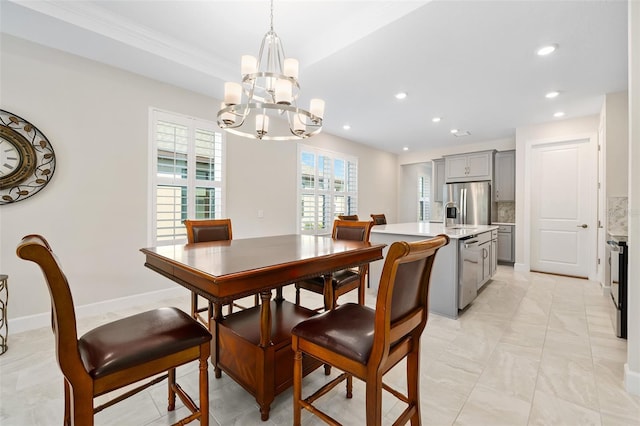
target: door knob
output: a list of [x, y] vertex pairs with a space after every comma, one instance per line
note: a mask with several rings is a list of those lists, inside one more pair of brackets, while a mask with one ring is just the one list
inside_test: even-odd
[[588, 228], [588, 225], [586, 224], [581, 224], [583, 225], [579, 225], [576, 227], [587, 228]]

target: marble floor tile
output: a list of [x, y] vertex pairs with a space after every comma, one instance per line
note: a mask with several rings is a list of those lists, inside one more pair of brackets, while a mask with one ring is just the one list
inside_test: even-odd
[[536, 391], [531, 409], [528, 425], [538, 425], [542, 426], [553, 425], [576, 425], [584, 426], [591, 425], [596, 426], [601, 425], [600, 412], [596, 410], [583, 407], [542, 391]]
[[[627, 342], [614, 336], [611, 320], [611, 301], [597, 282], [537, 273], [516, 272], [510, 267], [500, 265], [495, 277], [484, 286], [477, 299], [455, 320], [431, 314], [421, 340], [420, 385], [422, 425], [431, 426], [470, 425], [567, 425], [640, 426], [640, 397], [628, 394], [624, 388], [623, 379]], [[9, 336], [9, 351], [0, 357], [0, 425], [5, 426], [48, 426], [62, 424], [63, 406], [62, 378], [56, 360], [50, 327], [38, 329]], [[289, 425], [292, 419], [291, 388], [277, 395], [272, 405], [269, 420], [262, 422], [256, 400], [225, 374], [217, 380], [209, 368], [210, 402], [209, 419], [212, 426]], [[96, 425], [153, 426], [170, 425], [187, 410], [180, 402], [173, 413], [166, 412], [166, 382], [162, 382], [125, 401], [103, 411], [96, 416]], [[345, 399], [343, 386], [339, 386], [317, 402], [345, 425], [363, 425], [365, 413], [365, 384], [354, 379], [354, 398]], [[186, 291], [185, 296], [78, 320], [80, 334], [100, 324], [159, 306], [176, 306], [188, 312], [189, 297]], [[191, 394], [197, 397], [197, 365], [193, 363], [178, 369], [178, 382]], [[383, 391], [383, 424], [391, 424], [405, 405]], [[385, 376], [385, 382], [401, 390], [406, 389], [405, 367], [402, 362]], [[326, 376], [319, 370], [304, 378], [303, 392], [315, 390], [339, 373]], [[311, 307], [322, 306], [322, 296], [302, 291], [303, 305]], [[302, 417], [304, 426], [323, 425], [319, 419], [304, 411]], [[365, 304], [375, 308], [375, 287], [366, 291]], [[356, 291], [339, 298], [339, 303], [356, 302]], [[287, 285], [283, 290], [286, 299], [294, 300], [295, 288]], [[240, 303], [253, 304], [252, 298], [247, 298]]]

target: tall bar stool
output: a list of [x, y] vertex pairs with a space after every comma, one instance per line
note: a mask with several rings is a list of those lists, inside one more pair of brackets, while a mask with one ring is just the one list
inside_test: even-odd
[[[177, 423], [183, 425], [195, 420], [206, 426], [209, 420], [208, 369], [211, 335], [208, 330], [184, 312], [176, 308], [160, 308], [138, 314], [96, 327], [78, 339], [74, 305], [67, 279], [47, 241], [40, 235], [29, 235], [23, 238], [16, 250], [19, 258], [37, 263], [43, 272], [51, 296], [52, 316], [52, 326], [55, 337], [58, 363], [64, 377], [65, 406], [64, 411], [64, 426], [90, 426], [94, 424], [94, 414], [123, 400], [167, 378], [168, 382], [168, 411], [174, 411], [177, 395], [191, 414]], [[176, 367], [197, 360], [199, 364], [199, 407], [176, 382]], [[94, 408], [94, 398], [136, 383], [133, 388]]]
[[[324, 300], [324, 309], [327, 310], [334, 306], [338, 297], [350, 291], [358, 289], [358, 300], [360, 304], [364, 304], [364, 278], [368, 271], [368, 265], [364, 265], [357, 268], [342, 270], [332, 273], [332, 280], [334, 300]], [[335, 220], [333, 225], [332, 238], [336, 240], [347, 240], [369, 242], [372, 221]], [[300, 305], [300, 290], [304, 289], [318, 294], [323, 295], [325, 282], [324, 276], [319, 276], [295, 283], [296, 294], [295, 299], [296, 305]]]
[[[299, 323], [292, 330], [292, 348], [294, 352], [294, 388], [293, 393], [294, 415], [293, 425], [301, 425], [301, 409], [306, 409], [327, 423], [337, 425], [337, 421], [313, 405], [315, 401], [346, 379], [346, 398], [352, 398], [352, 380], [354, 376], [366, 383], [366, 422], [367, 426], [380, 425], [382, 421], [382, 391], [386, 390], [408, 405], [394, 424], [405, 424], [410, 420], [412, 425], [420, 425], [419, 369], [420, 347], [420, 337], [427, 323], [430, 276], [436, 252], [450, 241], [446, 235], [440, 235], [432, 239], [414, 242], [394, 242], [387, 253], [380, 281], [375, 310], [358, 304], [348, 303]], [[306, 399], [302, 399], [302, 369], [304, 356], [309, 356], [344, 372], [335, 379], [323, 386]], [[407, 396], [383, 383], [383, 376], [393, 367], [406, 357]]]

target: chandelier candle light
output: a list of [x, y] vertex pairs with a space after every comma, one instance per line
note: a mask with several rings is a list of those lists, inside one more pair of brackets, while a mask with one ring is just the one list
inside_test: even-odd
[[[311, 99], [309, 111], [297, 107], [297, 103], [300, 87], [298, 82], [299, 64], [297, 60], [285, 57], [281, 41], [273, 29], [273, 0], [271, 0], [270, 30], [263, 37], [258, 58], [248, 55], [241, 56], [242, 83], [226, 82], [224, 88], [224, 100], [217, 114], [217, 120], [219, 127], [229, 132], [246, 137], [263, 140], [291, 140], [307, 138], [321, 132], [325, 102], [320, 99]], [[288, 132], [280, 134], [270, 130], [270, 116], [280, 116], [288, 123]], [[247, 100], [243, 102], [243, 92]]]

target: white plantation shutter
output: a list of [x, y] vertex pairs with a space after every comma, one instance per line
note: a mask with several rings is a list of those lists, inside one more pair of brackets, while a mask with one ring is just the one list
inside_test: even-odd
[[357, 159], [341, 154], [324, 151], [302, 145], [298, 145], [298, 181], [299, 229], [302, 234], [331, 234], [334, 219], [340, 214], [357, 214]]
[[187, 218], [196, 219], [219, 218], [223, 216], [223, 138], [215, 123], [160, 111], [151, 110], [151, 131], [153, 172], [151, 180], [152, 184], [152, 216], [151, 225], [152, 243], [159, 245], [186, 241], [186, 230], [182, 222]]
[[430, 208], [431, 204], [430, 200], [431, 194], [430, 195], [431, 187], [431, 180], [430, 176], [418, 176], [418, 212], [417, 217], [418, 221], [426, 221], [430, 220]]

